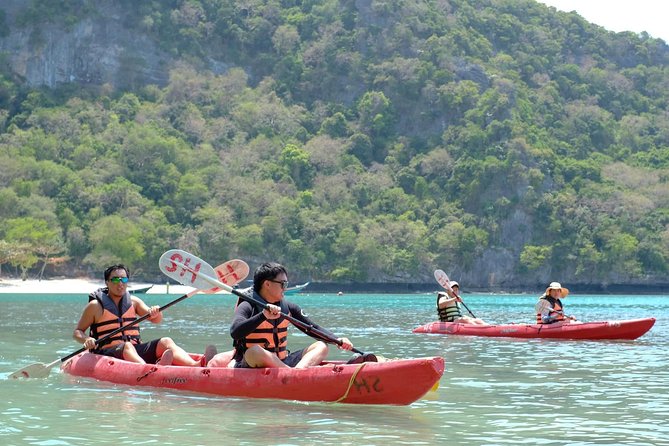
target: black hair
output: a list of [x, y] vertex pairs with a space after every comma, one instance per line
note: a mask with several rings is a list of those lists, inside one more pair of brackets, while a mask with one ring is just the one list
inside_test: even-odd
[[265, 280], [269, 280], [273, 279], [279, 275], [279, 274], [284, 273], [287, 277], [287, 272], [284, 266], [278, 263], [274, 262], [268, 262], [262, 264], [255, 270], [253, 282], [254, 282], [253, 288], [256, 293], [259, 293], [262, 285]]
[[126, 275], [129, 279], [130, 277], [129, 269], [122, 264], [118, 264], [110, 266], [104, 270], [104, 278], [105, 282], [108, 281], [110, 276], [113, 271], [123, 269], [126, 273]]

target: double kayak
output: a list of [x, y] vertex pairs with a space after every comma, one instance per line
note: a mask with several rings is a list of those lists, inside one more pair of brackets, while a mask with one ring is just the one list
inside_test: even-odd
[[[234, 368], [167, 366], [151, 364], [139, 364], [86, 352], [70, 359], [61, 366], [62, 370], [70, 375], [132, 386], [147, 386], [233, 397], [334, 402], [360, 404], [408, 405], [419, 399], [436, 386], [444, 371], [444, 359], [440, 357], [388, 360], [384, 362], [366, 362], [351, 364], [335, 361], [327, 362], [320, 366], [303, 369], [285, 368], [264, 368], [260, 369]], [[190, 355], [197, 360], [199, 355]]]
[[523, 324], [478, 325], [449, 322], [432, 322], [414, 329], [414, 333], [448, 334], [453, 335], [492, 337], [532, 338], [567, 339], [596, 340], [630, 340], [638, 338], [650, 330], [655, 322], [655, 318], [643, 318], [641, 319], [592, 322], [577, 322], [567, 323], [561, 322], [550, 324]]

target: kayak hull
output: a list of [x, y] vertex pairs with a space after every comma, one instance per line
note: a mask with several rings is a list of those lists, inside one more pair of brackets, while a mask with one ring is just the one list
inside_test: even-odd
[[348, 364], [340, 362], [329, 362], [321, 366], [303, 369], [283, 368], [248, 369], [172, 366], [133, 363], [111, 357], [86, 352], [73, 357], [62, 365], [62, 371], [73, 376], [86, 377], [119, 384], [156, 387], [233, 397], [335, 402], [355, 404], [374, 404], [407, 405], [421, 398], [437, 384], [444, 371], [444, 358], [434, 357]]
[[413, 333], [426, 333], [471, 336], [495, 337], [532, 338], [565, 339], [600, 340], [631, 340], [636, 339], [650, 330], [655, 322], [655, 318], [643, 318], [644, 319], [574, 323], [531, 324], [480, 325], [444, 322], [432, 322], [414, 329]]

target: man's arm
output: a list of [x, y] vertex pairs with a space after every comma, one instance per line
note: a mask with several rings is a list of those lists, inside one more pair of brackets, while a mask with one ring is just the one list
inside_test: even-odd
[[87, 339], [91, 338], [86, 332], [95, 321], [96, 315], [100, 311], [101, 307], [98, 301], [94, 300], [89, 302], [85, 307], [73, 333], [73, 337], [76, 341], [85, 345]]
[[551, 311], [553, 311], [553, 306], [549, 302], [544, 299], [540, 299], [535, 306], [536, 313], [541, 315], [542, 323], [548, 323], [555, 322], [556, 318], [550, 315]]
[[236, 340], [242, 339], [252, 332], [266, 319], [262, 311], [261, 311], [254, 315], [253, 312], [253, 307], [251, 303], [245, 301], [240, 303], [235, 312], [230, 328], [230, 334], [233, 339]]
[[457, 297], [441, 297], [438, 302], [438, 308], [443, 308], [447, 306], [449, 304], [457, 301], [458, 300]]
[[161, 323], [163, 316], [159, 306], [154, 306], [150, 307], [143, 302], [143, 300], [131, 294], [131, 299], [134, 306], [136, 314], [141, 317], [147, 314], [151, 314], [148, 320], [153, 323]]

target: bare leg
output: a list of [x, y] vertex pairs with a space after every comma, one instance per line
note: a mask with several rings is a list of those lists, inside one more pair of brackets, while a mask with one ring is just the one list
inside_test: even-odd
[[156, 350], [156, 353], [158, 357], [162, 356], [163, 352], [168, 349], [172, 350], [173, 355], [173, 359], [172, 364], [179, 366], [200, 366], [200, 361], [192, 359], [189, 354], [182, 348], [177, 345], [170, 337], [164, 337], [166, 338], [161, 338]]
[[467, 316], [462, 316], [455, 321], [457, 322], [466, 324], [483, 325], [488, 325], [487, 323], [480, 319]]
[[216, 355], [209, 361], [208, 366], [211, 367], [227, 367], [231, 361], [234, 355], [234, 349], [229, 351], [223, 352]]
[[162, 354], [156, 363], [164, 366], [167, 365], [172, 365], [173, 358], [173, 354], [171, 350], [170, 349], [166, 349]]
[[304, 368], [312, 366], [318, 365], [327, 357], [328, 353], [328, 347], [325, 343], [321, 341], [317, 341], [309, 346], [305, 351], [301, 360], [296, 364], [295, 368]]
[[289, 367], [281, 361], [276, 355], [259, 346], [254, 346], [245, 351], [244, 358], [251, 368], [284, 368]]
[[131, 342], [125, 342], [123, 350], [123, 359], [127, 361], [132, 362], [143, 364], [147, 363], [139, 356], [134, 346]]

